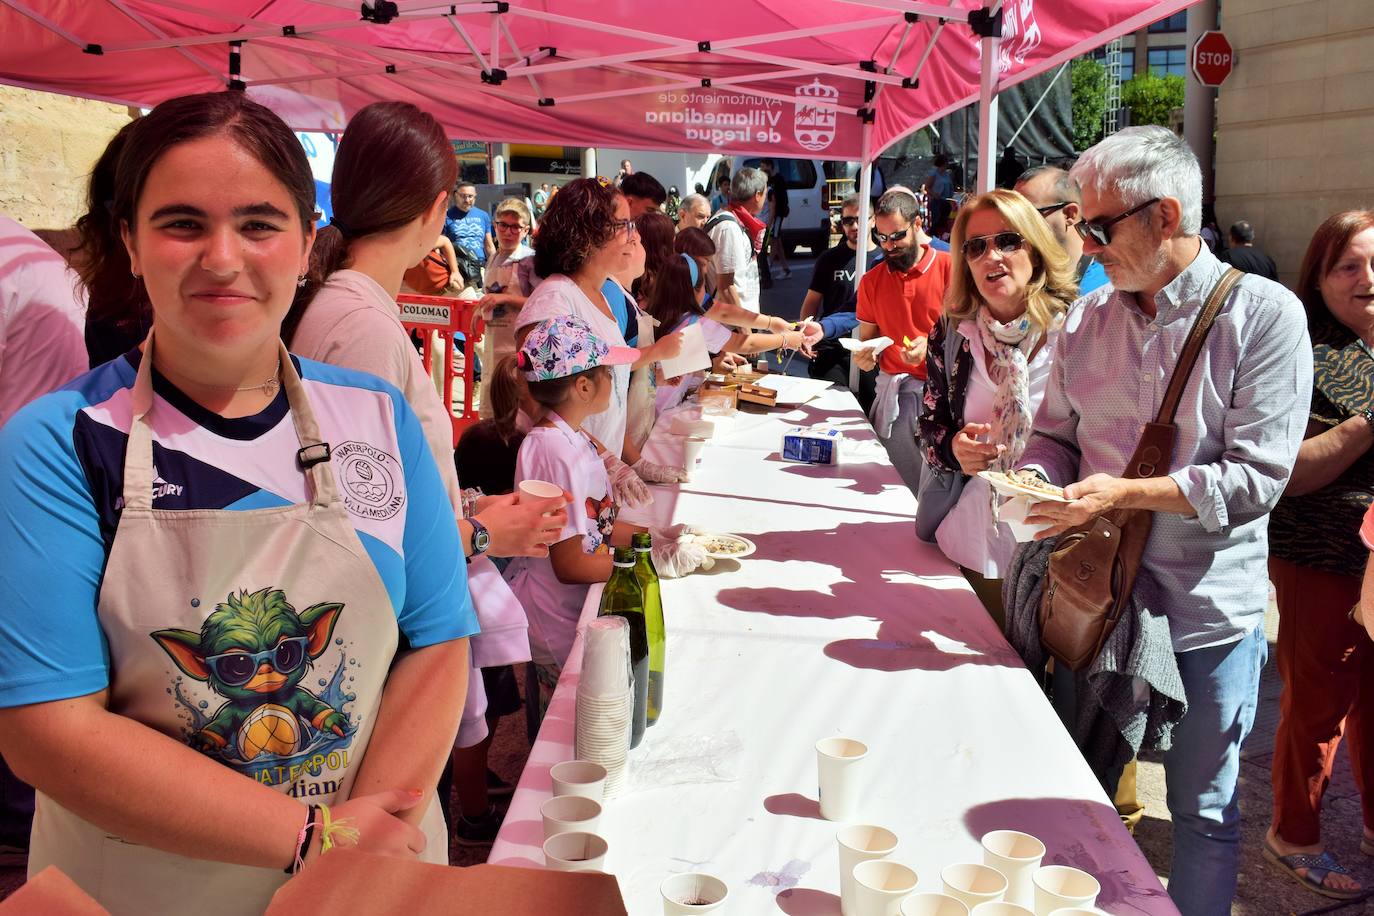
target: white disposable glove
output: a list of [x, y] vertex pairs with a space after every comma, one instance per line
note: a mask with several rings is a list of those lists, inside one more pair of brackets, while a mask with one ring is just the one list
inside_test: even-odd
[[642, 457], [630, 467], [643, 480], [650, 483], [670, 484], [683, 482], [687, 480], [688, 474], [684, 468], [668, 466], [657, 464]]
[[693, 541], [668, 541], [661, 544], [657, 543], [652, 547], [651, 557], [656, 571], [661, 578], [677, 578], [699, 569], [708, 570], [712, 568], [715, 561], [706, 552], [703, 546]]
[[616, 502], [625, 507], [632, 508], [641, 508], [653, 503], [653, 495], [638, 474], [615, 455], [602, 451], [600, 455], [608, 475]]
[[654, 544], [676, 542], [693, 535], [706, 534], [703, 530], [689, 524], [678, 524], [669, 526], [649, 529]]

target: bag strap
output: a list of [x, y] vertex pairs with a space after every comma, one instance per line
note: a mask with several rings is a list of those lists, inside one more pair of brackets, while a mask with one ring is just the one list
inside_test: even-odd
[[1165, 393], [1156, 422], [1162, 424], [1172, 424], [1183, 393], [1204, 343], [1224, 300], [1243, 276], [1244, 272], [1232, 267], [1226, 270], [1210, 292], [1193, 324]]

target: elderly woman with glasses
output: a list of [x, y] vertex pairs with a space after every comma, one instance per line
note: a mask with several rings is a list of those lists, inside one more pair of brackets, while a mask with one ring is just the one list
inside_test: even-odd
[[992, 616], [1002, 624], [1001, 579], [1017, 543], [999, 517], [994, 495], [977, 473], [986, 470], [1010, 471], [1017, 466], [1046, 385], [1055, 341], [1077, 289], [1072, 268], [1041, 217], [1025, 198], [1012, 191], [996, 190], [975, 198], [960, 209], [951, 237], [954, 265], [944, 304], [945, 313], [929, 335], [927, 377], [918, 429], [931, 473], [925, 474], [917, 531], [937, 544], [961, 569]]
[[[573, 315], [588, 323], [595, 335], [610, 346], [627, 346], [620, 325], [603, 289], [612, 278], [642, 269], [644, 254], [625, 196], [602, 178], [570, 181], [551, 201], [540, 226], [533, 271], [543, 279], [528, 298], [514, 321], [517, 347], [534, 326], [545, 319]], [[671, 482], [682, 478], [682, 469], [666, 468], [643, 459], [626, 437], [630, 365], [611, 366], [613, 385], [608, 409], [588, 417], [582, 428], [603, 447], [602, 454], [618, 500], [633, 506], [652, 501], [644, 482]], [[660, 344], [666, 348], [673, 338], [665, 338]], [[661, 355], [651, 351], [650, 359]]]

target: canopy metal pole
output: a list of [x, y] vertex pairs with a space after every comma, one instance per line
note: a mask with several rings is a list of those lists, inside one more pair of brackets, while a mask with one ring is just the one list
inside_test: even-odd
[[[854, 283], [856, 292], [864, 276], [866, 265], [868, 224], [871, 213], [872, 168], [871, 139], [873, 123], [865, 121], [861, 128], [860, 170], [859, 177], [859, 237], [855, 257]], [[849, 375], [849, 389], [854, 392], [858, 392], [860, 371], [851, 353]], [[851, 335], [857, 340], [860, 333], [857, 324]]]
[[995, 181], [995, 169], [998, 119], [998, 105], [997, 84], [999, 73], [1000, 36], [980, 38], [981, 52], [981, 73], [979, 103], [979, 152], [977, 189], [980, 194], [993, 189]]
[[1000, 43], [1000, 38], [984, 38], [980, 40], [982, 51], [979, 104], [978, 173], [976, 188], [979, 193], [990, 191], [994, 187], [998, 110], [998, 97], [996, 91], [998, 47]]
[[1007, 147], [1011, 147], [1013, 143], [1041, 106], [1054, 86], [1070, 65], [1071, 61], [1066, 61], [1056, 72], [1054, 76], [1021, 123], [1013, 133], [1007, 142]]

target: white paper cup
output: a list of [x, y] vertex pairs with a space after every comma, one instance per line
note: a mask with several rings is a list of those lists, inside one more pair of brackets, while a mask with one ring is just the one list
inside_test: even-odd
[[540, 811], [546, 840], [562, 833], [576, 832], [597, 833], [603, 805], [593, 799], [581, 796], [556, 796], [545, 801], [541, 806]]
[[1057, 910], [1078, 907], [1094, 907], [1101, 885], [1093, 876], [1081, 870], [1066, 866], [1053, 865], [1040, 867], [1034, 874], [1035, 898], [1034, 910], [1037, 916], [1048, 916]]
[[889, 859], [876, 859], [858, 863], [853, 869], [854, 889], [854, 906], [851, 916], [900, 916], [901, 902], [914, 892], [918, 881], [917, 873], [910, 867]]
[[906, 898], [902, 903], [900, 909], [901, 916], [968, 916], [969, 908], [957, 898], [942, 893], [917, 893]]
[[579, 708], [585, 697], [604, 697], [608, 702], [626, 692], [631, 682], [629, 623], [626, 619], [617, 616], [597, 617], [583, 627], [583, 662], [577, 690]]
[[1035, 871], [1040, 867], [1046, 849], [1042, 841], [1029, 834], [1012, 830], [996, 830], [983, 835], [981, 842], [984, 850], [983, 864], [996, 869], [1007, 879], [1008, 885], [1004, 900], [1028, 909], [1034, 906], [1035, 893], [1032, 879]]
[[667, 877], [660, 886], [664, 916], [686, 916], [714, 911], [722, 907], [728, 896], [728, 887], [721, 879], [702, 873], [684, 873]]
[[689, 436], [684, 441], [684, 468], [690, 470], [699, 462], [701, 454], [706, 443], [706, 438], [697, 436]]
[[564, 796], [571, 795], [589, 798], [599, 802], [603, 800], [607, 771], [605, 767], [597, 763], [579, 760], [561, 762], [550, 769], [554, 796]]
[[[534, 499], [557, 499], [562, 500], [564, 491], [561, 487], [545, 481], [534, 479], [528, 479], [520, 482], [518, 486], [518, 493], [517, 502], [525, 498]], [[552, 512], [545, 512], [545, 516], [553, 514]]]
[[556, 835], [544, 841], [543, 847], [546, 863], [550, 869], [562, 871], [591, 870], [603, 870], [608, 844], [603, 838], [593, 833], [581, 832], [569, 832]]
[[891, 855], [899, 842], [895, 833], [883, 827], [872, 825], [854, 825], [841, 829], [837, 835], [839, 859], [841, 910], [843, 916], [853, 916], [853, 870], [860, 862], [885, 858]]
[[940, 872], [945, 893], [959, 900], [969, 907], [1002, 899], [1007, 888], [1007, 880], [1000, 872], [990, 866], [968, 863], [948, 865]]
[[995, 901], [981, 904], [973, 908], [971, 912], [972, 916], [1034, 916], [1034, 911], [1029, 907], [1005, 901]]
[[817, 742], [819, 804], [822, 817], [832, 821], [844, 821], [853, 818], [856, 809], [859, 791], [860, 763], [867, 755], [868, 749], [864, 743], [851, 738], [834, 737], [822, 739]]

